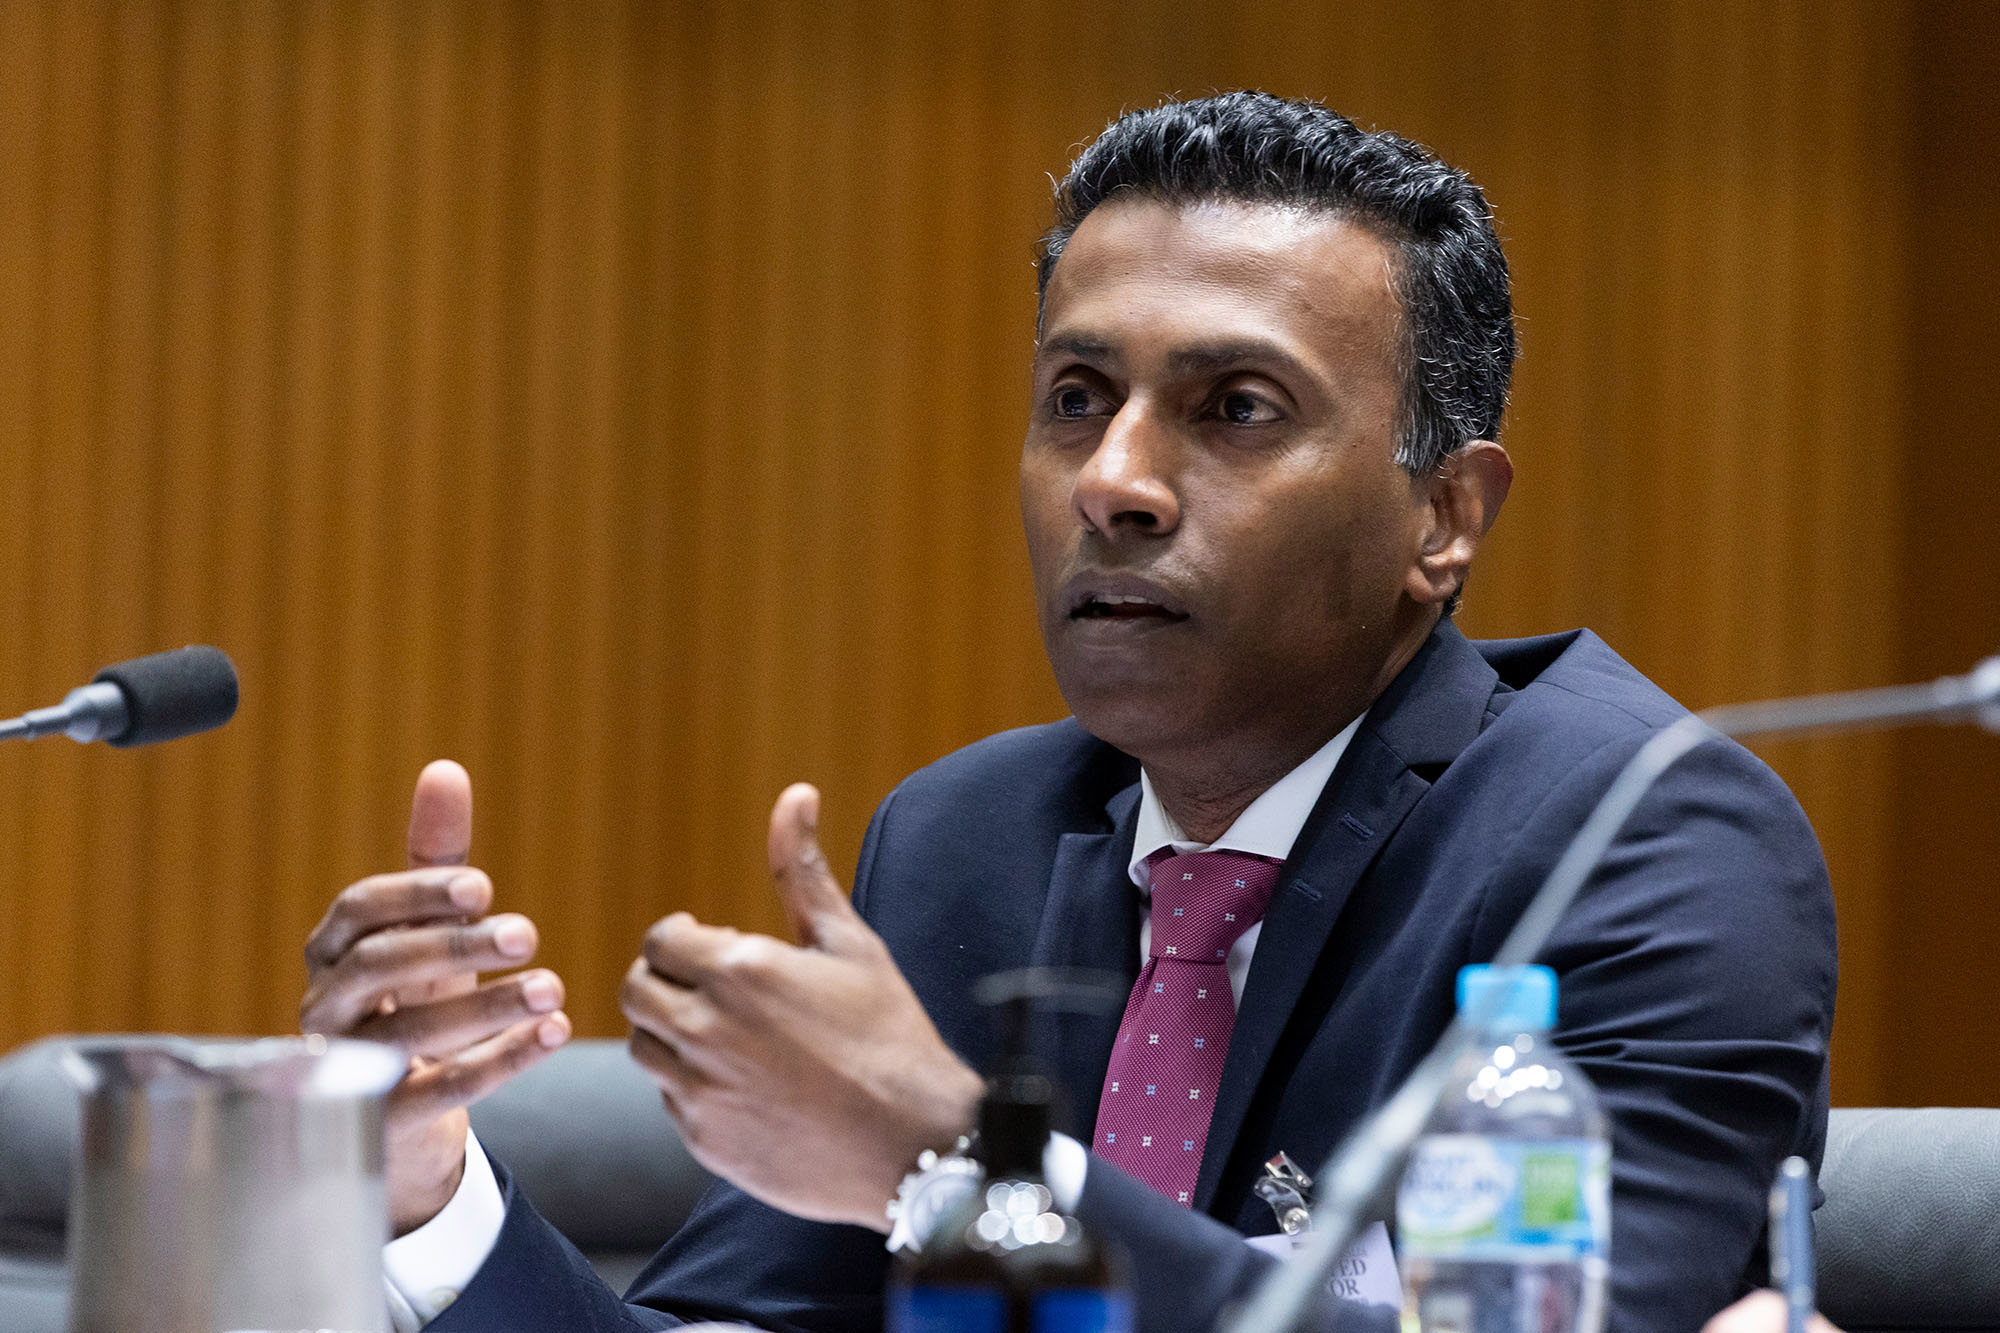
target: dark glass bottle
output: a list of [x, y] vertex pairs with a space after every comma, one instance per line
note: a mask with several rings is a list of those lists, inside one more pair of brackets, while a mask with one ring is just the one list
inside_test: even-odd
[[1051, 1132], [1054, 1089], [1049, 1079], [1034, 1069], [1025, 1053], [1027, 996], [1009, 997], [1004, 1026], [1003, 1056], [980, 1107], [979, 1132], [974, 1154], [985, 1167], [985, 1181], [940, 1220], [921, 1252], [899, 1254], [889, 1291], [888, 1329], [896, 1333], [1131, 1333], [1134, 1318], [1121, 1260], [1074, 1218], [1057, 1209], [1043, 1178], [1043, 1153]]

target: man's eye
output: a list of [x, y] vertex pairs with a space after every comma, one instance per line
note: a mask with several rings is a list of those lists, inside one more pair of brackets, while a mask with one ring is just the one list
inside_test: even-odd
[[1069, 387], [1058, 390], [1053, 397], [1053, 412], [1058, 418], [1077, 419], [1090, 415], [1093, 396], [1089, 390], [1079, 387]]
[[1224, 421], [1238, 425], [1264, 424], [1278, 419], [1278, 414], [1263, 400], [1252, 394], [1241, 392], [1223, 394], [1217, 405], [1218, 414]]

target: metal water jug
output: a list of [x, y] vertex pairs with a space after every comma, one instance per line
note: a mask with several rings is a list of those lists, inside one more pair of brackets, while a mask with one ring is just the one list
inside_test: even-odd
[[383, 1097], [406, 1069], [402, 1054], [380, 1044], [315, 1037], [212, 1041], [159, 1036], [81, 1040], [64, 1053], [65, 1069], [82, 1092], [82, 1137], [70, 1211], [71, 1333], [388, 1332], [380, 1253], [389, 1232], [384, 1178]]

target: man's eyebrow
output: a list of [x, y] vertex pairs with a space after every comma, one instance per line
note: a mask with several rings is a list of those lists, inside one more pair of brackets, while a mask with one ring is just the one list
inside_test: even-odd
[[1041, 341], [1037, 349], [1037, 358], [1044, 360], [1054, 357], [1067, 357], [1082, 361], [1101, 363], [1117, 360], [1117, 355], [1110, 343], [1079, 334], [1059, 334]]
[[[1209, 375], [1235, 368], [1260, 365], [1280, 369], [1301, 377], [1310, 377], [1310, 371], [1299, 358], [1276, 340], [1252, 337], [1218, 339], [1178, 348], [1168, 354], [1168, 373], [1181, 377]], [[1063, 333], [1044, 339], [1037, 348], [1038, 361], [1067, 358], [1098, 365], [1114, 365], [1123, 359], [1112, 343], [1081, 333]]]
[[1177, 376], [1194, 376], [1213, 373], [1247, 365], [1261, 364], [1279, 367], [1300, 375], [1309, 374], [1299, 359], [1277, 342], [1258, 338], [1242, 338], [1215, 341], [1176, 349], [1168, 355], [1168, 371]]

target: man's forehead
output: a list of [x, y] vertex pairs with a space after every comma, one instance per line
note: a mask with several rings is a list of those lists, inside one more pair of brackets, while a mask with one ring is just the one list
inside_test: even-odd
[[1083, 220], [1058, 259], [1045, 296], [1039, 353], [1045, 356], [1066, 350], [1113, 354], [1133, 327], [1153, 328], [1182, 319], [1200, 325], [1198, 343], [1216, 347], [1258, 337], [1376, 339], [1400, 325], [1400, 307], [1393, 286], [1394, 251], [1367, 226], [1331, 211], [1230, 201], [1172, 204], [1137, 196], [1105, 203]]

